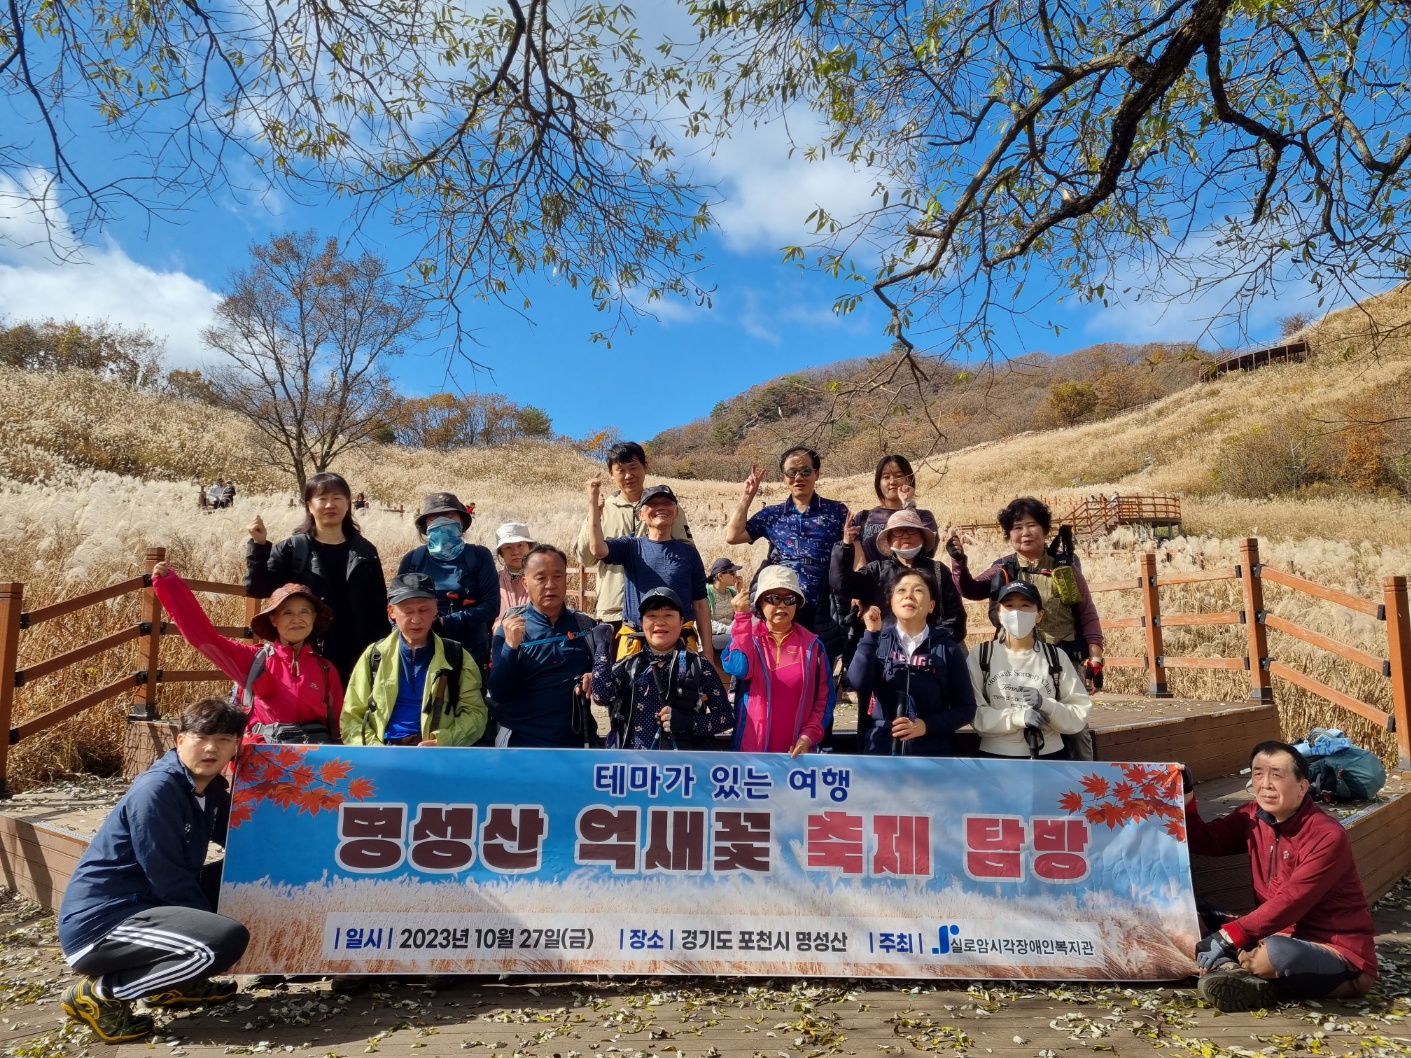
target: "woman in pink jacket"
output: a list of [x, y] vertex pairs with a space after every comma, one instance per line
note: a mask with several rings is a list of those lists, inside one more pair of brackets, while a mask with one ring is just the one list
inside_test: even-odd
[[793, 620], [805, 597], [798, 574], [787, 567], [775, 565], [766, 567], [758, 576], [753, 595], [754, 616], [749, 612], [750, 600], [742, 590], [735, 598], [731, 645], [722, 658], [723, 666], [737, 681], [736, 722], [731, 748], [747, 752], [788, 752], [791, 758], [810, 751], [821, 741], [834, 694], [828, 658], [819, 638]]
[[344, 691], [336, 668], [316, 652], [311, 642], [333, 621], [333, 611], [298, 583], [285, 584], [272, 595], [266, 608], [251, 620], [251, 631], [266, 643], [262, 646], [221, 636], [187, 584], [164, 562], [153, 568], [152, 589], [188, 643], [242, 688], [243, 704], [249, 712], [249, 734], [269, 742], [320, 743], [337, 742]]

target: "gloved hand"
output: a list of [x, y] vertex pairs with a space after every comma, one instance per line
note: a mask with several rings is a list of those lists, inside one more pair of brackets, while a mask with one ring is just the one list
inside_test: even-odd
[[1024, 725], [1027, 730], [1042, 730], [1044, 726], [1044, 718], [1042, 713], [1036, 708], [1026, 708], [1024, 716]]
[[607, 656], [611, 661], [612, 655], [611, 649], [614, 638], [614, 631], [611, 625], [601, 621], [593, 627], [591, 631], [595, 656]]
[[1194, 786], [1192, 775], [1187, 765], [1181, 764], [1182, 789], [1184, 794], [1189, 794], [1193, 792]]
[[1020, 694], [1024, 705], [1026, 709], [1035, 710], [1041, 710], [1043, 705], [1043, 698], [1040, 692], [1035, 688], [1029, 687], [1021, 688]]
[[1202, 970], [1208, 971], [1214, 969], [1218, 963], [1228, 960], [1236, 960], [1238, 950], [1222, 931], [1217, 930], [1202, 938], [1196, 946], [1195, 952], [1197, 966]]

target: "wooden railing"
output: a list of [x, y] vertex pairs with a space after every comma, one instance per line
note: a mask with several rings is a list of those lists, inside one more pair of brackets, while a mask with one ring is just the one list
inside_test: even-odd
[[[1143, 647], [1141, 655], [1106, 657], [1108, 667], [1143, 669], [1149, 676], [1148, 695], [1169, 698], [1168, 669], [1242, 670], [1248, 674], [1250, 700], [1273, 702], [1273, 679], [1284, 680], [1395, 733], [1401, 768], [1411, 768], [1411, 607], [1406, 576], [1384, 576], [1382, 602], [1371, 601], [1261, 564], [1257, 539], [1249, 538], [1240, 543], [1238, 565], [1170, 575], [1158, 575], [1155, 554], [1140, 554], [1136, 576], [1088, 585], [1095, 596], [1128, 591], [1139, 593], [1141, 615], [1102, 620], [1104, 630], [1139, 629]], [[10, 676], [0, 680], [0, 731], [8, 731], [8, 738], [0, 738], [0, 796], [5, 795], [9, 747], [97, 705], [132, 692], [131, 719], [159, 720], [158, 697], [162, 684], [229, 681], [214, 669], [164, 670], [161, 666], [162, 639], [169, 632], [150, 584], [150, 570], [167, 555], [163, 547], [145, 551], [147, 574], [26, 612], [21, 583], [0, 583], [0, 672]], [[12, 722], [16, 689], [135, 641], [137, 665], [129, 674], [17, 725]], [[139, 592], [139, 622], [21, 668], [18, 664], [20, 636], [45, 622]], [[1264, 600], [1265, 582], [1338, 605], [1385, 623], [1387, 649], [1384, 657], [1344, 643], [1272, 612]], [[1377, 673], [1390, 682], [1392, 709], [1387, 711], [1301, 672], [1270, 654], [1267, 635], [1273, 630]], [[1173, 656], [1166, 651], [1163, 632], [1172, 627], [1242, 625], [1246, 652], [1238, 657]], [[1239, 581], [1241, 609], [1206, 613], [1175, 613], [1161, 609], [1161, 588], [1220, 581]], [[596, 599], [596, 569], [576, 565], [569, 568], [568, 602], [591, 613]], [[190, 579], [194, 591], [245, 597], [242, 585]], [[258, 609], [258, 600], [246, 599], [246, 625], [219, 627], [222, 635], [250, 636], [248, 623]]]
[[[1375, 602], [1261, 564], [1257, 538], [1242, 540], [1238, 565], [1189, 573], [1158, 576], [1154, 553], [1141, 553], [1137, 577], [1088, 585], [1094, 595], [1126, 591], [1140, 592], [1141, 616], [1102, 620], [1103, 629], [1141, 629], [1144, 649], [1142, 656], [1106, 656], [1107, 666], [1143, 669], [1149, 676], [1148, 695], [1169, 698], [1168, 668], [1244, 670], [1248, 673], [1250, 700], [1273, 702], [1273, 678], [1282, 679], [1395, 733], [1400, 767], [1411, 768], [1411, 617], [1407, 576], [1384, 576], [1382, 602]], [[1387, 655], [1382, 658], [1279, 616], [1266, 606], [1263, 589], [1266, 582], [1344, 607], [1386, 623]], [[1389, 713], [1290, 666], [1269, 653], [1268, 631], [1278, 632], [1372, 670], [1390, 681], [1392, 709]], [[1163, 633], [1168, 627], [1238, 625], [1244, 628], [1247, 651], [1243, 657], [1180, 657], [1166, 653]], [[1162, 612], [1160, 594], [1161, 587], [1221, 581], [1240, 581], [1243, 607], [1235, 611], [1189, 614]]]
[[[158, 689], [161, 684], [201, 682], [229, 682], [229, 678], [215, 669], [163, 670], [161, 666], [161, 641], [169, 631], [151, 584], [151, 570], [166, 557], [166, 548], [155, 547], [145, 550], [146, 574], [33, 610], [24, 610], [23, 583], [0, 583], [0, 673], [7, 676], [0, 679], [0, 732], [8, 732], [8, 738], [0, 738], [0, 797], [8, 796], [8, 759], [10, 747], [88, 709], [132, 692], [132, 719], [158, 720]], [[139, 592], [139, 622], [20, 669], [18, 662], [21, 635], [57, 618], [66, 616]], [[136, 667], [131, 673], [21, 723], [13, 722], [16, 689], [136, 641]], [[194, 591], [245, 597], [243, 585], [199, 580], [186, 581]], [[258, 600], [246, 599], [246, 626], [218, 626], [222, 635], [250, 637], [249, 621], [258, 610]]]
[[1130, 496], [1123, 495], [1086, 497], [1075, 505], [1068, 515], [1058, 520], [1062, 524], [1071, 524], [1077, 536], [1102, 536], [1123, 525], [1150, 526], [1179, 526], [1181, 522], [1181, 499], [1174, 495], [1150, 494]]

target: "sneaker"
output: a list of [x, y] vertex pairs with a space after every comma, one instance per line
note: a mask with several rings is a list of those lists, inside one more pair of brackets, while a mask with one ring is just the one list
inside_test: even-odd
[[228, 1001], [238, 993], [238, 984], [232, 980], [207, 979], [177, 988], [169, 989], [144, 998], [149, 1007], [168, 1008], [218, 1004]]
[[1277, 985], [1274, 981], [1262, 978], [1243, 968], [1213, 971], [1200, 978], [1198, 989], [1200, 995], [1222, 1012], [1230, 1013], [1277, 1007], [1279, 1001]]
[[61, 1000], [62, 1009], [73, 1019], [87, 1025], [105, 1043], [115, 1044], [144, 1038], [154, 1031], [154, 1021], [150, 1016], [134, 1013], [127, 1002], [114, 999], [105, 999], [98, 996], [90, 979], [84, 978], [64, 991]]

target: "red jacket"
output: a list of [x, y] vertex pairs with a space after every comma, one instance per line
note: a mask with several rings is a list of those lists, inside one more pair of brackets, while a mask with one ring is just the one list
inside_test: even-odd
[[1297, 938], [1331, 946], [1341, 954], [1349, 965], [1376, 978], [1377, 968], [1373, 924], [1346, 830], [1308, 797], [1296, 813], [1279, 825], [1253, 801], [1212, 822], [1202, 821], [1193, 802], [1186, 810], [1190, 850], [1201, 855], [1220, 856], [1249, 852], [1257, 908], [1223, 927], [1235, 944], [1243, 948], [1275, 933], [1288, 933]]
[[[339, 741], [339, 723], [344, 695], [338, 672], [331, 662], [321, 662], [313, 648], [307, 644], [301, 647], [296, 661], [291, 647], [276, 643], [264, 671], [254, 684], [250, 723], [280, 723], [327, 722], [330, 705], [332, 714], [332, 740]], [[187, 584], [172, 570], [153, 580], [153, 590], [187, 642], [242, 688], [253, 660], [263, 644], [232, 639], [220, 635]]]

